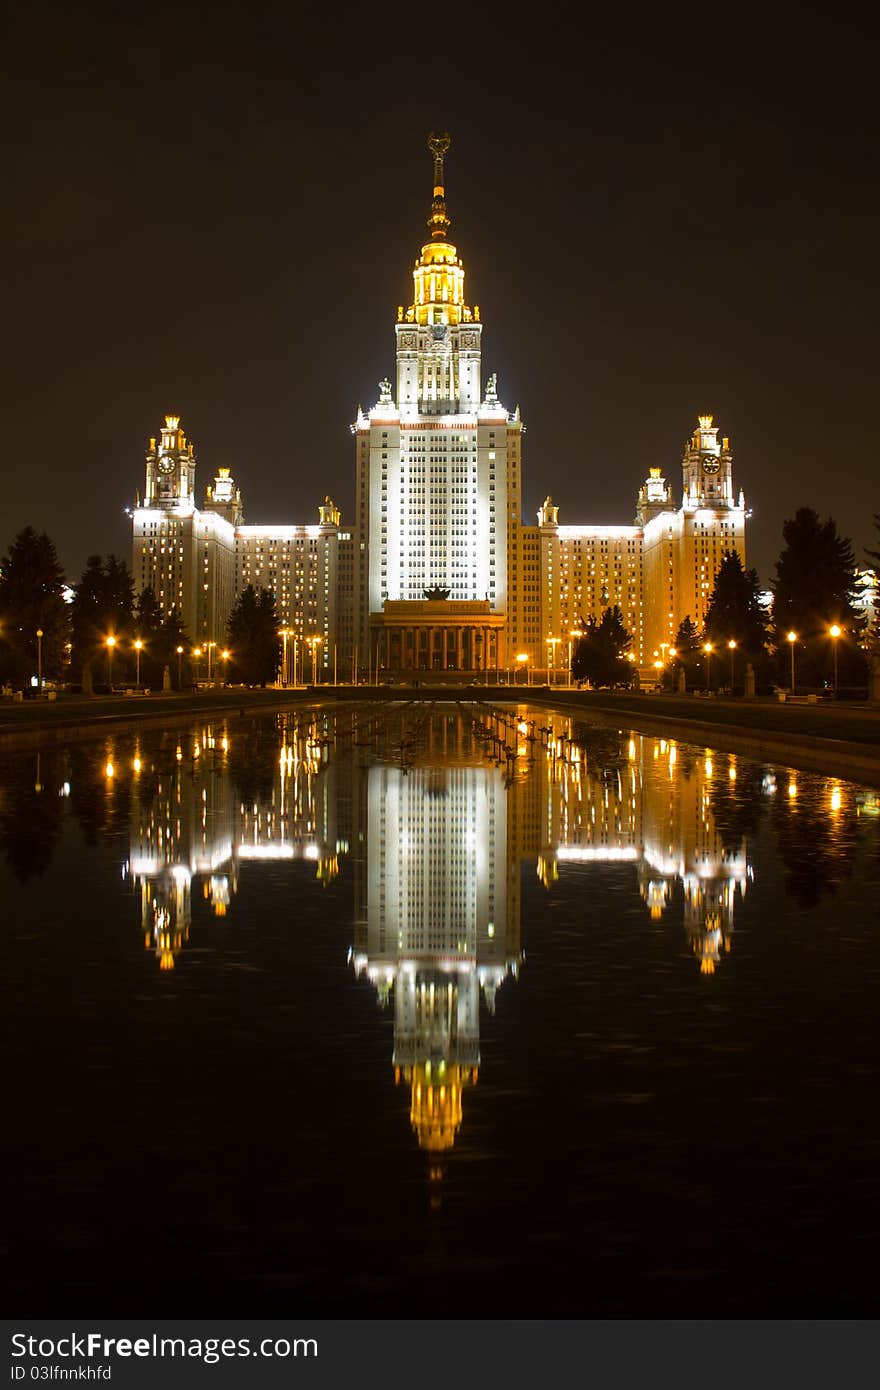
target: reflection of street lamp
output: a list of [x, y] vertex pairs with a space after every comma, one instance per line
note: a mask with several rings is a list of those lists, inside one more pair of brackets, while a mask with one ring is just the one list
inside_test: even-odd
[[707, 641], [703, 646], [703, 650], [706, 658], [706, 686], [707, 692], [710, 688], [711, 658], [713, 648], [712, 643]]
[[833, 641], [834, 663], [834, 692], [836, 697], [838, 690], [838, 641], [843, 631], [837, 623], [831, 625], [829, 632]]
[[790, 669], [791, 673], [790, 682], [790, 688], [792, 695], [795, 690], [795, 644], [797, 640], [797, 633], [792, 630], [787, 633], [786, 639], [790, 646]]
[[177, 656], [178, 676], [178, 689], [180, 692], [182, 685], [181, 665], [184, 648], [181, 644], [176, 647]]
[[36, 628], [37, 648], [38, 682], [38, 693], [42, 693], [42, 639], [44, 634], [42, 628]]
[[112, 693], [112, 659], [113, 653], [116, 643], [116, 637], [111, 635], [106, 638], [106, 643], [108, 659], [108, 693]]
[[140, 687], [140, 654], [144, 644], [140, 638], [137, 638], [134, 643], [136, 654], [136, 685], [139, 690]]
[[736, 640], [731, 638], [728, 642], [728, 648], [730, 652], [730, 678], [731, 694], [733, 694], [734, 680], [734, 654], [737, 647], [737, 643]]

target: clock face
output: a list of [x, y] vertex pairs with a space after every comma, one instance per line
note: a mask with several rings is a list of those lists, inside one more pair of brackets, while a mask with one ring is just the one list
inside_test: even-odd
[[174, 471], [174, 459], [170, 456], [166, 455], [159, 458], [158, 465], [159, 471], [164, 474], [169, 474]]
[[702, 468], [705, 474], [715, 475], [719, 470], [720, 466], [720, 460], [714, 456], [709, 456], [702, 459]]

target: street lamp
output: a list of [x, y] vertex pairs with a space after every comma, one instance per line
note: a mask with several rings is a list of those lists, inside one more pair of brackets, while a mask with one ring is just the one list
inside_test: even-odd
[[282, 672], [282, 686], [285, 687], [288, 683], [287, 652], [287, 642], [289, 634], [289, 629], [285, 627], [280, 630], [283, 641]]
[[322, 636], [316, 635], [306, 639], [311, 649], [312, 665], [312, 685], [317, 684], [316, 675], [316, 651], [322, 640]]
[[710, 688], [711, 658], [713, 650], [712, 642], [707, 642], [703, 644], [703, 649], [706, 659], [706, 686], [707, 692]]
[[836, 698], [838, 691], [838, 640], [842, 634], [842, 628], [835, 623], [830, 626], [829, 632], [833, 641], [834, 663], [834, 692]]
[[548, 673], [550, 677], [549, 684], [555, 684], [555, 648], [561, 639], [557, 637], [550, 637], [545, 640], [550, 649], [549, 656], [549, 664], [550, 668]]
[[106, 638], [106, 642], [108, 661], [108, 693], [112, 693], [112, 659], [113, 653], [116, 643], [116, 637], [111, 635]]
[[574, 638], [580, 638], [582, 635], [582, 629], [570, 629], [569, 633], [568, 650], [568, 684], [570, 689], [572, 681], [572, 646]]
[[184, 648], [181, 644], [176, 647], [178, 674], [178, 690], [180, 691], [182, 687], [182, 678], [181, 665]]
[[202, 654], [202, 649], [200, 645], [193, 648], [192, 654], [195, 659], [195, 683], [198, 684], [199, 678], [199, 661]]
[[42, 628], [36, 628], [37, 648], [38, 682], [38, 693], [42, 694], [42, 639], [44, 634]]
[[212, 649], [218, 644], [214, 641], [210, 641], [205, 644], [206, 645], [208, 661], [208, 670], [207, 674], [209, 683], [211, 682], [212, 676]]
[[790, 690], [793, 695], [795, 691], [795, 644], [797, 641], [798, 634], [792, 630], [787, 633], [786, 639], [790, 646]]
[[144, 644], [140, 638], [137, 638], [134, 643], [136, 654], [136, 685], [139, 690], [140, 688], [140, 655]]
[[731, 638], [727, 643], [730, 654], [730, 679], [731, 695], [733, 694], [734, 680], [734, 654], [737, 647], [737, 643], [735, 639]]
[[525, 668], [527, 677], [527, 685], [530, 685], [530, 674], [528, 666], [528, 655], [525, 653], [518, 653], [515, 658], [516, 661], [520, 666]]

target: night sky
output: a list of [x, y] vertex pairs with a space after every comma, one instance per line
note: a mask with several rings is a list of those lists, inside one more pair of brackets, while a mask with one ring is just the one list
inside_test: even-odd
[[526, 420], [523, 509], [528, 520], [549, 490], [565, 523], [632, 523], [636, 492], [650, 465], [662, 467], [680, 499], [680, 452], [699, 412], [712, 412], [734, 448], [734, 477], [752, 506], [749, 559], [769, 579], [786, 517], [803, 504], [835, 517], [862, 562], [880, 503], [875, 439], [878, 207], [874, 41], [842, 11], [771, 13], [756, 5], [532, 7], [529, 25], [502, 7], [293, 5], [59, 8], [38, 2], [10, 5], [4, 101], [6, 402], [0, 552], [27, 522], [50, 532], [72, 579], [92, 552], [130, 554], [126, 506], [143, 483], [143, 451], [165, 412], [179, 413], [198, 451], [198, 494], [218, 466], [232, 466], [251, 522], [312, 522], [325, 491], [353, 514], [355, 408], [375, 404], [380, 377], [393, 374], [395, 306], [408, 303], [431, 196], [430, 128], [450, 129], [447, 192], [453, 239], [465, 263], [467, 299], [482, 309], [484, 377], [497, 370], [500, 398]]

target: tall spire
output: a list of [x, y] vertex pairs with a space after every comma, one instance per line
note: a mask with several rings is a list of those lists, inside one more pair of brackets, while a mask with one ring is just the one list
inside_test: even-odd
[[427, 222], [432, 239], [444, 241], [447, 237], [450, 224], [446, 209], [444, 181], [444, 159], [452, 140], [447, 132], [437, 133], [431, 132], [427, 144], [434, 157], [434, 182], [431, 214]]

